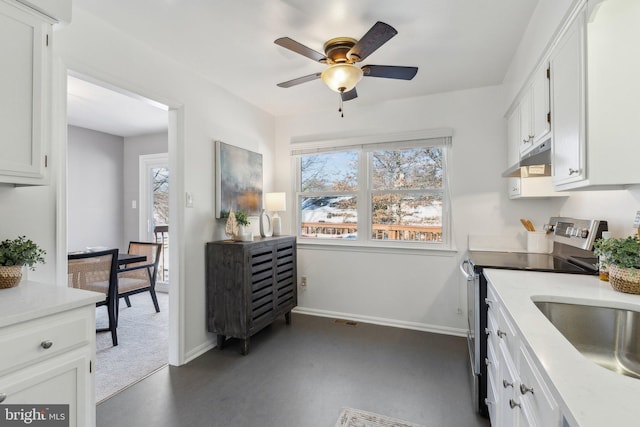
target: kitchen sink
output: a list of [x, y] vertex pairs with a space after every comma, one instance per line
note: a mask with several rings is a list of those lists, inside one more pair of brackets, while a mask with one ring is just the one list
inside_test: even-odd
[[576, 349], [589, 359], [601, 366], [622, 375], [640, 379], [640, 312], [622, 309], [567, 303], [540, 301], [534, 301], [536, 306]]

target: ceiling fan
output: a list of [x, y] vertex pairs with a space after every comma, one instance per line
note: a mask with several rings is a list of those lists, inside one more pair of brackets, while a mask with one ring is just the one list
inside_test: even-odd
[[375, 77], [410, 80], [417, 74], [418, 67], [379, 65], [366, 65], [359, 67], [354, 64], [363, 60], [397, 34], [397, 30], [385, 23], [377, 21], [360, 40], [347, 37], [341, 37], [333, 38], [324, 43], [324, 55], [288, 37], [277, 38], [274, 43], [313, 60], [328, 65], [323, 71], [280, 83], [276, 86], [287, 88], [321, 78], [330, 89], [339, 93], [342, 101], [352, 100], [358, 96], [355, 86], [364, 77]]

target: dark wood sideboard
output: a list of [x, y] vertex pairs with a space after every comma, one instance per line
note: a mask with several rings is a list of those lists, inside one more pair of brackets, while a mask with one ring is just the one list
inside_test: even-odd
[[275, 237], [261, 238], [248, 242], [216, 241], [206, 243], [207, 319], [209, 331], [217, 334], [217, 347], [222, 350], [227, 337], [243, 339], [241, 354], [248, 354], [250, 337], [273, 322], [278, 316], [284, 315], [287, 325], [291, 322], [290, 312], [297, 304], [296, 238], [292, 235]]

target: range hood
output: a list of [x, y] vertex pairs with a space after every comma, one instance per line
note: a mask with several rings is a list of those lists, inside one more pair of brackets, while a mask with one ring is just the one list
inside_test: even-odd
[[502, 177], [520, 177], [524, 178], [551, 176], [551, 140], [547, 139], [521, 158], [520, 162], [512, 166], [502, 173]]

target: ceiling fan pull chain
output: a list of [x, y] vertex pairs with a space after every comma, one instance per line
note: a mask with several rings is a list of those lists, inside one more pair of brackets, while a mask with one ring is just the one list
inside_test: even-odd
[[338, 111], [343, 119], [344, 117], [343, 106], [342, 93], [340, 93], [339, 100], [339, 107]]

